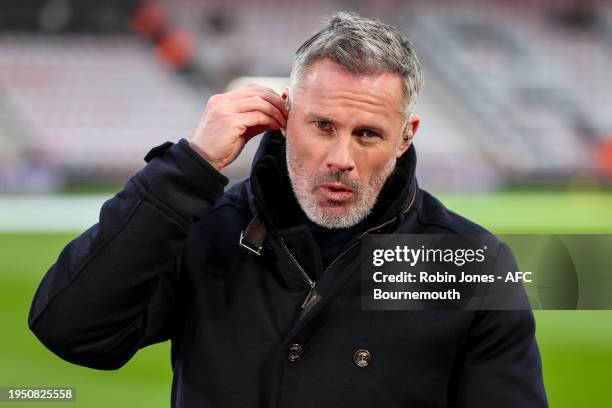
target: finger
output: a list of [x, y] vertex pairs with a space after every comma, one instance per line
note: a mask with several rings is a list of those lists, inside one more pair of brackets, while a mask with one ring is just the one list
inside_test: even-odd
[[282, 112], [285, 119], [288, 115], [289, 111], [288, 111], [286, 106], [285, 101], [280, 95], [270, 88], [264, 88], [264, 90], [270, 98], [272, 98], [270, 101]]
[[[264, 132], [269, 129], [279, 129], [279, 124], [273, 118], [269, 117], [265, 118], [260, 115], [266, 115], [258, 111], [254, 112], [247, 112], [240, 115], [253, 115], [253, 118], [249, 120], [249, 125], [255, 124], [254, 126], [250, 126], [244, 131], [243, 136], [245, 140], [245, 143], [255, 136]], [[264, 123], [262, 124], [256, 124], [258, 123]]]
[[243, 99], [239, 101], [235, 101], [233, 108], [235, 112], [240, 113], [258, 110], [263, 112], [269, 116], [273, 117], [276, 121], [284, 127], [286, 126], [286, 119], [282, 112], [274, 105], [257, 94], [246, 99]]
[[286, 110], [284, 101], [280, 95], [276, 93], [273, 89], [256, 84], [250, 84], [248, 85], [237, 89], [230, 94], [228, 94], [230, 100], [236, 100], [248, 96], [253, 96], [255, 95], [260, 96], [268, 101], [278, 108], [281, 113], [286, 117], [289, 111]]
[[260, 111], [252, 111], [238, 114], [240, 117], [238, 120], [238, 122], [249, 128], [257, 126], [264, 126], [268, 129], [278, 129], [282, 126], [272, 117]]
[[286, 118], [288, 114], [285, 104], [285, 102], [280, 95], [270, 88], [262, 87], [263, 92], [262, 97], [267, 100], [275, 106], [282, 112], [284, 117]]
[[257, 126], [251, 127], [247, 129], [243, 135], [245, 143], [246, 143], [255, 136], [260, 134], [264, 132], [270, 128], [267, 126], [263, 126], [259, 125]]

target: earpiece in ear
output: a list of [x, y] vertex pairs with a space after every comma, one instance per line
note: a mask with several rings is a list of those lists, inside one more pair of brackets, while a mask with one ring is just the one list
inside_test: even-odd
[[[287, 87], [287, 93], [285, 101], [284, 100], [284, 105], [287, 112], [289, 112], [291, 108], [290, 95], [290, 89], [291, 88]], [[286, 137], [286, 129], [282, 128], [280, 130], [283, 136]]]
[[291, 107], [290, 97], [291, 91], [290, 87], [288, 85], [286, 88], [286, 98], [284, 104], [285, 107], [287, 111], [289, 111]]
[[413, 137], [412, 129], [409, 127], [406, 129], [405, 130], [403, 138], [404, 141], [407, 142], [411, 141]]

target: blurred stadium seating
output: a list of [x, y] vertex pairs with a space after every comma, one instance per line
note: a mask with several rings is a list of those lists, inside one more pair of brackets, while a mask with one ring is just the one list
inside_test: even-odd
[[[153, 145], [191, 135], [209, 96], [224, 90], [231, 81], [242, 76], [287, 76], [293, 52], [319, 26], [321, 17], [336, 9], [351, 9], [398, 25], [414, 42], [425, 68], [426, 84], [416, 109], [423, 121], [415, 143], [419, 156], [419, 178], [427, 187], [466, 191], [487, 190], [509, 185], [531, 183], [564, 185], [580, 177], [610, 183], [612, 154], [607, 154], [612, 136], [612, 6], [609, 2], [543, 1], [539, 2], [517, 1], [379, 1], [370, 2], [225, 1], [168, 0], [155, 2], [155, 9], [142, 13], [142, 7], [152, 2], [126, 2], [115, 10], [111, 6], [119, 2], [105, 2], [105, 20], [91, 22], [91, 12], [76, 24], [82, 10], [67, 0], [28, 1], [20, 7], [5, 0], [2, 7], [16, 15], [36, 14], [20, 27], [0, 16], [0, 191], [51, 190], [71, 182], [124, 180], [143, 165], [142, 157]], [[246, 176], [254, 146], [250, 146], [227, 173], [234, 179]], [[50, 22], [48, 15], [60, 16]]]

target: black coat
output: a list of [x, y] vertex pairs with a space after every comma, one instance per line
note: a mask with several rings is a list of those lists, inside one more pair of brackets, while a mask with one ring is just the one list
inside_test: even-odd
[[[154, 147], [144, 159], [149, 163], [126, 183], [125, 188], [102, 206], [99, 222], [67, 245], [45, 276], [33, 300], [29, 318], [30, 328], [49, 349], [71, 363], [102, 369], [118, 369], [142, 347], [170, 339], [172, 343], [172, 407], [522, 407], [543, 407], [547, 405], [532, 313], [528, 311], [363, 311], [360, 304], [359, 236], [324, 270], [318, 247], [291, 192], [284, 163], [284, 140], [278, 131], [268, 131], [264, 137], [248, 179], [223, 192], [228, 180], [216, 171], [183, 140]], [[487, 233], [481, 227], [446, 209], [438, 200], [418, 187], [414, 174], [416, 162], [414, 147], [409, 148], [384, 186], [372, 215], [365, 220], [367, 233]], [[240, 245], [241, 232], [244, 244], [261, 241], [258, 219], [267, 229], [260, 256]], [[366, 367], [356, 365], [360, 350], [366, 350]], [[258, 211], [251, 229], [245, 230]]]

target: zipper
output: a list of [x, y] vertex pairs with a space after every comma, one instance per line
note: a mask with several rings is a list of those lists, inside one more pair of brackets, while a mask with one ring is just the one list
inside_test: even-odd
[[[303, 276], [306, 280], [310, 288], [308, 294], [302, 304], [300, 308], [304, 309], [306, 305], [310, 300], [314, 290], [316, 283], [312, 280], [299, 263], [295, 258], [286, 245], [284, 239], [281, 237], [280, 241], [282, 246], [289, 256], [295, 266], [299, 269]], [[316, 297], [316, 292], [315, 295]]]
[[[316, 282], [313, 281], [295, 258], [286, 245], [284, 240], [281, 236], [280, 240], [283, 247], [289, 256], [293, 263], [300, 271], [310, 287], [308, 294], [300, 307], [303, 309], [307, 308], [309, 309], [321, 298], [315, 289]], [[351, 250], [358, 245], [362, 237], [369, 233], [382, 228], [387, 225], [396, 220], [399, 216], [394, 216], [394, 217], [383, 223], [377, 226], [373, 227], [362, 233], [356, 241], [344, 251], [334, 258], [334, 260], [324, 269], [323, 274], [325, 274], [336, 262], [338, 260]], [[417, 188], [415, 187], [410, 203], [402, 213], [403, 214], [410, 210], [415, 200]]]
[[[362, 237], [369, 233], [382, 228], [392, 222], [396, 220], [399, 216], [394, 216], [394, 217], [383, 223], [375, 227], [373, 227], [362, 233], [356, 241], [350, 246], [336, 257], [324, 270], [323, 274], [325, 274], [334, 263], [348, 252], [358, 245]], [[417, 188], [415, 187], [411, 200], [409, 204], [406, 209], [401, 213], [404, 214], [409, 211], [413, 204], [416, 196], [416, 192]]]

